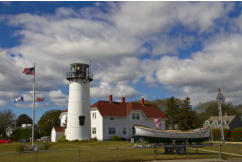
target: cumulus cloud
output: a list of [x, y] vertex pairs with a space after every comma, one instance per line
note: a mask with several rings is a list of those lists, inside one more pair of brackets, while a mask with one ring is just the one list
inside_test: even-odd
[[108, 83], [104, 82], [100, 82], [100, 84], [96, 86], [92, 87], [91, 88], [91, 92], [90, 90], [91, 97], [98, 98], [106, 98], [111, 94], [117, 97], [123, 97], [132, 98], [136, 96], [136, 95], [140, 93], [136, 91], [133, 87], [126, 85], [121, 84], [116, 86], [114, 86]]
[[[214, 87], [223, 87], [230, 92], [235, 92], [240, 86], [240, 77], [232, 74], [234, 71], [239, 72], [241, 63], [239, 54], [241, 41], [241, 35], [227, 35], [220, 37], [219, 36], [203, 42], [204, 48], [202, 51], [194, 53], [191, 58], [183, 59], [179, 59], [179, 49], [184, 49], [190, 47], [199, 39], [193, 35], [178, 34], [170, 36], [171, 33], [177, 25], [182, 26], [185, 31], [199, 32], [200, 36], [203, 32], [208, 33], [215, 29], [216, 21], [225, 17], [231, 9], [234, 3], [210, 2], [124, 2], [120, 3], [108, 3], [105, 12], [97, 8], [92, 7], [82, 8], [78, 11], [71, 8], [57, 8], [54, 14], [32, 14], [28, 13], [13, 15], [5, 15], [5, 20], [9, 26], [17, 27], [15, 33], [20, 39], [20, 45], [7, 49], [0, 49], [0, 95], [6, 91], [10, 91], [15, 94], [19, 91], [30, 91], [32, 88], [32, 80], [31, 76], [24, 76], [21, 70], [25, 67], [31, 67], [35, 61], [36, 65], [36, 88], [41, 91], [47, 91], [51, 101], [57, 105], [63, 106], [67, 104], [67, 97], [58, 88], [69, 83], [65, 80], [66, 74], [69, 69], [69, 64], [76, 62], [90, 63], [95, 81], [91, 88], [91, 96], [97, 98], [102, 98], [112, 94], [119, 97], [125, 96], [130, 98], [141, 93], [134, 89], [132, 85], [143, 79], [148, 84], [162, 84], [166, 86], [170, 89], [175, 89], [179, 88], [181, 95], [198, 96], [209, 94]], [[150, 53], [151, 57], [145, 58], [141, 58], [150, 50], [143, 45], [148, 42], [151, 47]], [[229, 87], [225, 86], [228, 81], [234, 86]], [[236, 25], [240, 27], [239, 17]], [[160, 58], [152, 58], [161, 55], [165, 55]], [[199, 90], [200, 94], [195, 94], [195, 90]], [[168, 54], [173, 54], [173, 56], [164, 56]]]
[[204, 49], [200, 52], [194, 53], [191, 59], [186, 59], [182, 60], [175, 57], [165, 57], [160, 60], [160, 67], [156, 74], [158, 81], [162, 84], [166, 85], [175, 89], [178, 88], [183, 89], [183, 94], [191, 96], [202, 96], [209, 99], [211, 93], [215, 93], [218, 87], [222, 88], [227, 94], [232, 95], [233, 93], [237, 93], [242, 85], [241, 81], [242, 79], [241, 75], [238, 75], [242, 69], [241, 65], [242, 63], [242, 57], [241, 53], [242, 49], [240, 45], [242, 42], [242, 35], [229, 35], [225, 34], [224, 36], [219, 36], [208, 43]]
[[54, 91], [50, 91], [48, 95], [50, 99], [55, 105], [60, 106], [67, 106], [68, 96], [67, 96], [60, 91], [62, 90], [52, 90]]

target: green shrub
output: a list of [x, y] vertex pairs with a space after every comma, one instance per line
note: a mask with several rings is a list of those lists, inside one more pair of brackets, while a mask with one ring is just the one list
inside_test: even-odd
[[113, 141], [121, 141], [121, 138], [120, 137], [115, 135], [116, 136], [112, 136], [111, 139]]
[[[210, 136], [213, 136], [213, 140], [216, 141], [220, 141], [221, 139], [221, 129], [219, 128], [215, 129], [212, 129], [212, 135]], [[230, 141], [230, 132], [226, 127], [224, 130], [224, 136], [226, 141]]]
[[64, 135], [62, 136], [58, 139], [58, 142], [66, 142], [67, 140], [66, 141], [66, 136]]
[[27, 151], [32, 151], [32, 146], [30, 145], [19, 144], [16, 148], [16, 151], [20, 153]]
[[50, 148], [51, 144], [47, 142], [46, 142], [40, 146], [40, 150], [48, 150]]
[[242, 128], [234, 128], [231, 132], [231, 137], [233, 141], [242, 141]]
[[89, 141], [92, 142], [96, 142], [97, 140], [97, 138], [93, 138]]

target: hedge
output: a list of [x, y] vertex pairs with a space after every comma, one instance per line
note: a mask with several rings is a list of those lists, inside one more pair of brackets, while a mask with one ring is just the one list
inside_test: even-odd
[[232, 141], [242, 141], [242, 128], [234, 128], [231, 132], [231, 137]]

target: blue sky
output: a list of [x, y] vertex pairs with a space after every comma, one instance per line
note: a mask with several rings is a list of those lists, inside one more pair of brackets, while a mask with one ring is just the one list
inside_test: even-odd
[[[242, 19], [242, 2], [44, 2], [0, 2], [0, 109], [10, 108], [17, 116], [25, 112], [31, 117], [32, 96], [28, 94], [32, 88], [32, 77], [21, 74], [24, 67], [32, 67], [34, 61], [36, 65], [36, 90], [44, 94], [37, 95], [46, 97], [45, 102], [37, 105], [36, 114], [37, 120], [46, 110], [67, 108], [68, 98], [68, 83], [65, 76], [69, 69], [69, 65], [74, 62], [90, 63], [95, 80], [91, 83], [91, 104], [98, 100], [107, 100], [109, 94], [113, 94], [115, 100], [119, 101], [122, 96], [126, 97], [126, 101], [138, 100], [142, 97], [149, 100], [165, 98], [173, 96], [183, 99], [187, 96], [191, 97], [192, 105], [195, 106], [200, 102], [210, 101], [216, 99], [216, 89], [220, 87], [227, 101], [236, 104], [241, 104], [242, 92], [242, 77], [240, 73], [242, 69]], [[13, 104], [13, 99], [24, 94], [25, 104]]]

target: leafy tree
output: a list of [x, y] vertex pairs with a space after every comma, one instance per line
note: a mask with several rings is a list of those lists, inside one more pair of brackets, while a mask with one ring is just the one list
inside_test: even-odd
[[60, 124], [59, 115], [60, 117], [61, 111], [62, 110], [52, 110], [45, 112], [38, 122], [39, 129], [41, 137], [42, 136], [49, 136], [51, 133], [52, 127], [57, 126], [61, 125]]
[[16, 121], [16, 125], [17, 127], [21, 127], [22, 124], [32, 124], [32, 120], [29, 116], [25, 114], [21, 114], [21, 116], [20, 114]]
[[175, 129], [175, 126], [178, 122], [178, 115], [180, 111], [179, 107], [180, 107], [178, 103], [178, 100], [173, 97], [172, 97], [166, 100], [166, 108], [165, 112], [168, 118], [168, 124], [171, 124], [173, 129]]
[[5, 131], [7, 127], [11, 126], [12, 125], [14, 121], [15, 115], [10, 109], [5, 110], [1, 111], [0, 112], [0, 136], [6, 136], [6, 131]]
[[187, 98], [182, 101], [184, 102], [182, 106], [179, 114], [178, 115], [178, 124], [179, 128], [183, 130], [187, 130], [192, 129], [196, 127], [196, 122], [195, 124], [196, 118], [196, 112], [192, 110], [191, 101], [190, 103], [190, 99], [189, 97], [185, 97]]

